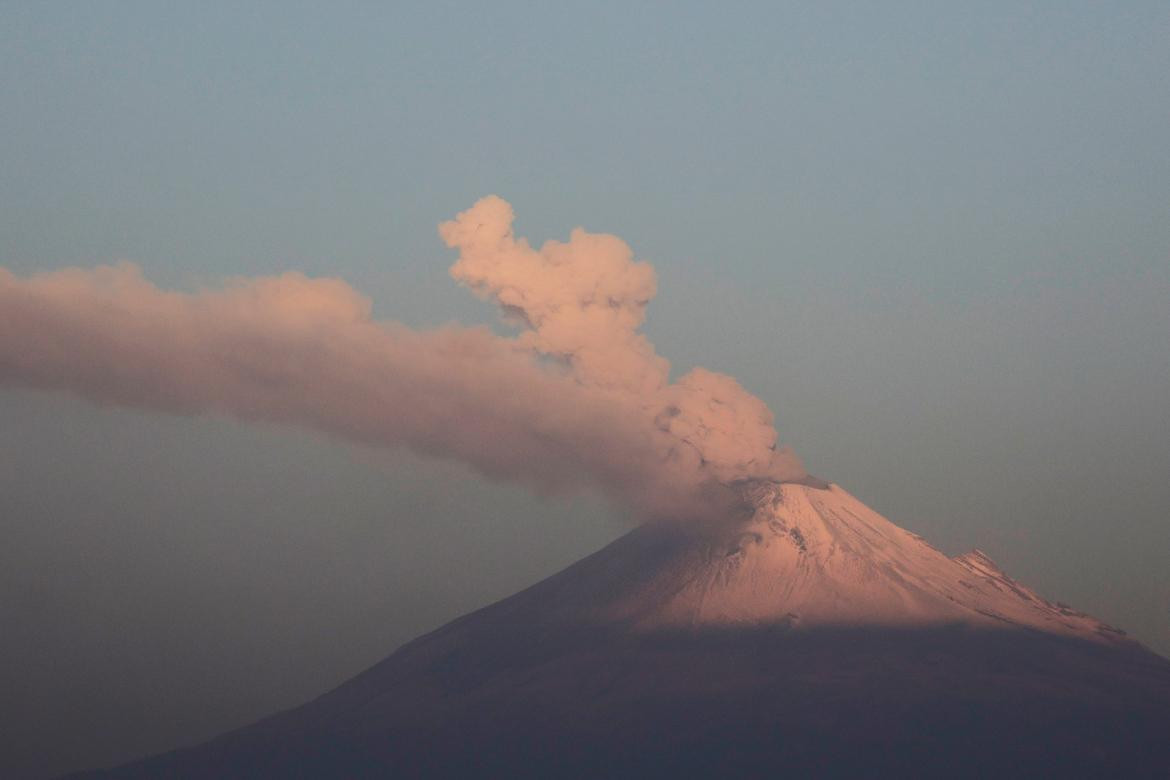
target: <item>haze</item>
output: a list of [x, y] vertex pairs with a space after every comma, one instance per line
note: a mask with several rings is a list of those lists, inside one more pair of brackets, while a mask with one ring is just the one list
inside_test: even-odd
[[[943, 9], [930, 4], [702, 7], [605, 5], [305, 9], [287, 6], [7, 5], [0, 13], [0, 265], [20, 275], [131, 260], [158, 286], [193, 291], [291, 270], [343, 279], [373, 300], [374, 316], [428, 329], [450, 322], [497, 327], [495, 310], [452, 284], [445, 271], [456, 257], [436, 236], [436, 225], [493, 191], [514, 204], [519, 235], [565, 241], [572, 227], [619, 235], [659, 276], [644, 331], [680, 375], [696, 365], [730, 374], [775, 411], [781, 435], [808, 467], [951, 554], [978, 546], [1018, 580], [1129, 631], [1165, 655], [1170, 643], [1170, 151], [1167, 147], [1170, 12], [1160, 3]], [[6, 723], [0, 774], [22, 776], [99, 764], [201, 738], [320, 693], [424, 630], [553, 572], [627, 529], [630, 521], [596, 495], [541, 499], [448, 462], [363, 450], [294, 430], [105, 408], [67, 397], [4, 388], [0, 393], [0, 721]]]

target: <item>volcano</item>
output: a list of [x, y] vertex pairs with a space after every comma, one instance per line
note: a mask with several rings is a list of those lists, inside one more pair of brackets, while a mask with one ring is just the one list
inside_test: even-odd
[[207, 742], [118, 768], [82, 774], [85, 778], [430, 777], [861, 777], [1170, 776], [1170, 664], [1120, 631], [1066, 605], [1049, 601], [1006, 575], [981, 551], [951, 558], [885, 519], [838, 486], [809, 482], [741, 484], [746, 509], [722, 525], [646, 524], [550, 578], [408, 643], [382, 662], [312, 702]]

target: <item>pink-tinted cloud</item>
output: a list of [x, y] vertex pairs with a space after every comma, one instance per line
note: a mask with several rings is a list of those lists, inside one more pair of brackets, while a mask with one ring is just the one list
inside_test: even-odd
[[424, 454], [462, 460], [492, 478], [523, 482], [545, 492], [594, 485], [645, 513], [685, 513], [715, 486], [751, 478], [796, 479], [805, 473], [791, 452], [776, 448], [771, 412], [730, 377], [697, 368], [671, 384], [668, 365], [639, 330], [646, 306], [655, 293], [655, 274], [618, 238], [575, 230], [567, 243], [549, 242], [537, 250], [511, 234], [512, 209], [500, 198], [490, 196], [439, 229], [443, 239], [460, 253], [451, 276], [497, 303], [522, 329], [517, 338], [500, 338], [486, 329], [451, 327], [422, 332], [370, 318], [370, 302], [339, 279], [309, 279], [298, 273], [234, 281], [219, 290], [187, 294], [158, 289], [129, 263], [86, 270], [74, 268], [20, 278], [0, 268], [0, 383], [71, 392], [98, 402], [185, 414], [209, 413], [304, 426], [367, 445], [408, 448]]

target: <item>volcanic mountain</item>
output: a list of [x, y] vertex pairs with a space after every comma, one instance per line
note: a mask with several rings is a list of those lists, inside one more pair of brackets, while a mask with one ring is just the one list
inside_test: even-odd
[[951, 558], [884, 518], [838, 487], [809, 481], [804, 484], [755, 483], [741, 486], [747, 507], [741, 516], [718, 526], [660, 522], [639, 527], [601, 550], [528, 589], [412, 641], [377, 665], [316, 700], [209, 742], [85, 777], [121, 778], [392, 777], [807, 777], [1170, 776], [1170, 663], [1104, 623], [1062, 604], [1051, 602], [1004, 574], [981, 551]]

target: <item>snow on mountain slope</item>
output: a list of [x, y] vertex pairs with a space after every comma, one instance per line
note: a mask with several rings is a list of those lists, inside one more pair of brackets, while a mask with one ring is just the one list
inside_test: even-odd
[[642, 629], [713, 625], [781, 624], [795, 628], [819, 626], [878, 626], [907, 627], [948, 624], [988, 627], [1020, 627], [1111, 643], [1127, 642], [1123, 633], [1085, 614], [1048, 601], [1005, 575], [981, 551], [950, 558], [912, 533], [898, 527], [834, 484], [823, 488], [802, 484], [757, 483], [743, 488], [753, 510], [742, 522], [712, 532], [668, 526], [645, 526], [526, 592], [525, 608], [605, 622], [625, 622]]

